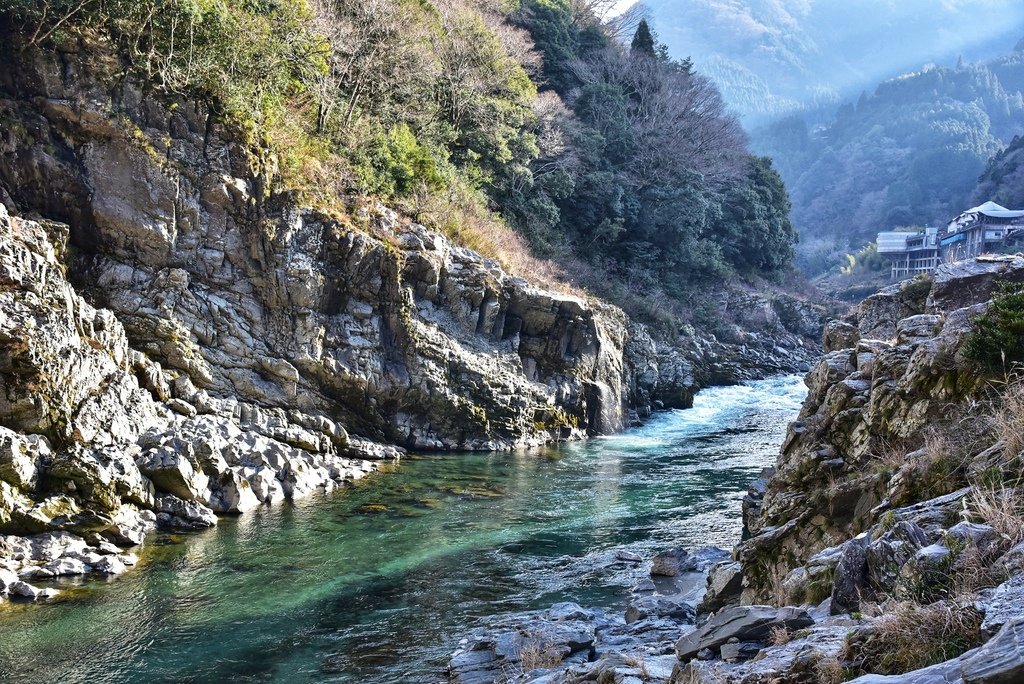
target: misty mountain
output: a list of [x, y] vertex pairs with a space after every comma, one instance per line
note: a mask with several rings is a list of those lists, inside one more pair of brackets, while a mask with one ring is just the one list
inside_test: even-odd
[[715, 80], [727, 102], [750, 128], [777, 116], [796, 112], [829, 113], [841, 102], [886, 79], [928, 63], [954, 64], [961, 55], [968, 61], [984, 60], [1007, 51], [1024, 31], [1024, 4], [1017, 0], [866, 0], [853, 2], [821, 0], [646, 0], [654, 27], [672, 55], [679, 58], [692, 57], [698, 70]]
[[[839, 108], [830, 124], [813, 126], [797, 115], [753, 131], [754, 149], [773, 158], [787, 184], [793, 204], [792, 219], [801, 236], [801, 266], [815, 273], [834, 265], [838, 252], [859, 248], [878, 232], [905, 225], [941, 225], [987, 192], [1000, 191], [1000, 199], [1011, 202], [1021, 194], [1005, 187], [1017, 178], [1018, 152], [1011, 151], [989, 163], [1024, 127], [1024, 51], [1017, 51], [986, 62], [946, 67], [930, 66], [884, 82], [872, 93]], [[977, 189], [978, 177], [989, 168], [988, 178]]]

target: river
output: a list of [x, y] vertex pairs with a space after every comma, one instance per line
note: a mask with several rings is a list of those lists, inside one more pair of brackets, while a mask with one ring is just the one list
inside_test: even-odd
[[740, 502], [751, 479], [773, 462], [788, 423], [796, 414], [806, 391], [799, 376], [788, 376], [701, 391], [691, 410], [660, 412], [643, 426], [609, 437], [522, 453], [409, 455], [391, 472], [329, 495], [222, 520], [217, 529], [190, 535], [157, 534], [143, 549], [139, 566], [117, 579], [65, 588], [63, 599], [47, 605], [6, 604], [0, 608], [0, 677], [22, 682], [297, 682], [320, 681], [385, 684], [441, 681], [447, 654], [480, 616], [546, 606], [563, 599], [616, 609], [624, 606], [641, 571], [615, 559], [615, 549], [626, 549], [648, 557], [665, 546], [733, 545], [741, 536]]

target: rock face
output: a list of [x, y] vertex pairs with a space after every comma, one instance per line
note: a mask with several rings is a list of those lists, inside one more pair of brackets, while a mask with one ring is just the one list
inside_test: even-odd
[[[936, 449], [957, 448], [951, 441], [972, 441], [971, 429], [984, 430], [981, 420], [972, 421], [969, 412], [948, 410], [952, 406], [973, 407], [989, 387], [988, 377], [963, 360], [961, 349], [972, 318], [980, 312], [979, 301], [954, 310], [940, 310], [938, 304], [951, 302], [948, 268], [957, 273], [965, 267], [941, 267], [935, 277], [945, 288], [930, 296], [915, 280], [871, 297], [857, 308], [849, 328], [889, 338], [869, 339], [840, 335], [833, 324], [826, 355], [806, 377], [809, 393], [798, 420], [791, 425], [774, 474], [768, 484], [758, 515], [747, 519], [753, 537], [738, 551], [747, 569], [747, 601], [769, 599], [774, 576], [782, 577], [824, 548], [837, 545], [870, 528], [886, 511], [926, 499], [928, 485], [922, 482]], [[1002, 264], [999, 277], [1013, 278], [1024, 269], [1024, 259]], [[944, 520], [931, 520], [918, 526], [936, 528]], [[934, 538], [914, 540], [921, 547], [933, 542]], [[886, 317], [900, 314], [900, 321]], [[853, 345], [834, 349], [837, 344]], [[935, 482], [937, 490], [946, 485]]]
[[[181, 530], [216, 525], [215, 513], [239, 513], [283, 497], [297, 498], [362, 476], [377, 466], [369, 457], [394, 455], [386, 450], [367, 454], [367, 459], [351, 458], [362, 450], [348, 441], [345, 429], [325, 417], [262, 407], [232, 399], [216, 399], [192, 386], [187, 375], [165, 368], [130, 346], [125, 330], [113, 313], [92, 307], [66, 279], [67, 226], [11, 218], [0, 205], [0, 375], [0, 533], [38, 535], [24, 542], [0, 544], [0, 558], [49, 562], [32, 570], [31, 578], [91, 573], [116, 574], [127, 564], [116, 556], [98, 558], [88, 544], [136, 545], [157, 524]], [[54, 547], [54, 532], [78, 555], [36, 552]], [[28, 566], [21, 562], [8, 568], [23, 573]], [[16, 551], [26, 544], [32, 545], [32, 552]]]

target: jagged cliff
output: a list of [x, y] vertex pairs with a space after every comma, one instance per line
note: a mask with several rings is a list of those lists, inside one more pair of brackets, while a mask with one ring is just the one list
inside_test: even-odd
[[304, 206], [294, 195], [274, 189], [274, 157], [243, 142], [203, 104], [154, 92], [131, 78], [104, 52], [9, 52], [0, 77], [0, 338], [5, 346], [0, 359], [0, 533], [44, 535], [33, 540], [7, 536], [0, 554], [21, 579], [121, 568], [132, 559], [117, 549], [137, 544], [154, 525], [179, 529], [216, 524], [216, 513], [240, 513], [263, 503], [306, 495], [360, 476], [406, 449], [506, 449], [611, 432], [656, 407], [688, 407], [698, 386], [798, 367], [815, 353], [807, 340], [820, 326], [820, 310], [791, 297], [734, 293], [733, 300], [754, 333], [737, 328], [728, 343], [690, 329], [667, 343], [608, 304], [541, 289], [369, 199], [349, 198], [330, 210]]
[[[748, 621], [759, 604], [803, 606], [803, 624], [793, 624], [779, 612], [768, 616], [777, 629], [790, 632], [776, 644], [728, 651], [711, 642], [716, 629], [702, 628], [701, 639], [686, 639], [674, 682], [839, 682], [864, 674], [857, 682], [1014, 682], [1024, 680], [1024, 609], [1022, 549], [1024, 510], [1020, 503], [1022, 428], [1020, 378], [985, 368], [967, 356], [978, 317], [992, 307], [991, 298], [1008, 284], [1024, 282], [1024, 257], [990, 257], [942, 266], [934, 276], [892, 286], [864, 301], [845, 318], [826, 325], [824, 357], [807, 376], [809, 392], [798, 420], [791, 425], [774, 472], [753, 487], [744, 507], [749, 538], [737, 547], [734, 560], [712, 569], [705, 606], [721, 610], [711, 623]], [[702, 659], [693, 659], [700, 648], [708, 648]]]

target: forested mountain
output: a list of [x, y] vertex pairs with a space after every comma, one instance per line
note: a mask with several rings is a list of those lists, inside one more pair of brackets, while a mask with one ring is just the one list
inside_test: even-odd
[[[993, 166], [983, 187], [975, 192], [975, 184], [993, 155], [1018, 134], [1024, 133], [1024, 52], [1019, 50], [988, 62], [944, 67], [931, 66], [882, 83], [872, 94], [863, 94], [855, 104], [843, 104], [829, 124], [815, 128], [799, 117], [790, 117], [754, 132], [753, 137], [757, 151], [773, 157], [790, 190], [793, 204], [793, 220], [801, 236], [801, 265], [813, 273], [834, 266], [842, 251], [859, 248], [879, 231], [907, 225], [942, 224], [988, 192], [991, 186], [1013, 180], [1015, 153], [1009, 152]], [[1003, 187], [1002, 198], [1013, 205], [1012, 191]]]
[[739, 122], [726, 111], [714, 84], [683, 61], [674, 61], [648, 31], [643, 41], [616, 40], [595, 13], [593, 3], [556, 0], [470, 2], [462, 0], [284, 0], [272, 3], [228, 2], [141, 3], [58, 0], [48, 4], [0, 2], [5, 18], [35, 47], [62, 49], [78, 40], [110, 44], [125, 65], [164, 91], [205, 97], [255, 145], [265, 147], [279, 169], [275, 186], [325, 204], [351, 191], [376, 197], [488, 254], [509, 258], [522, 249], [505, 226], [512, 226], [541, 256], [555, 260], [566, 278], [607, 296], [629, 299], [608, 282], [629, 283], [629, 289], [658, 287], [679, 298], [694, 284], [721, 281], [732, 274], [777, 274], [788, 268], [793, 238], [786, 195], [769, 162], [750, 156]]
[[721, 89], [727, 104], [741, 115], [745, 125], [756, 126], [780, 115], [797, 112], [829, 114], [840, 102], [881, 81], [929, 62], [952, 63], [961, 55], [970, 60], [985, 60], [1006, 50], [1019, 37], [1024, 20], [1024, 5], [1014, 0], [958, 0], [954, 2], [867, 0], [846, 3], [828, 0], [690, 0], [644, 0], [655, 28], [676, 58], [691, 57], [700, 72], [712, 78]]
[[971, 203], [975, 205], [990, 200], [1007, 207], [1024, 208], [1024, 137], [1016, 135], [1007, 147], [991, 159], [972, 194]]

